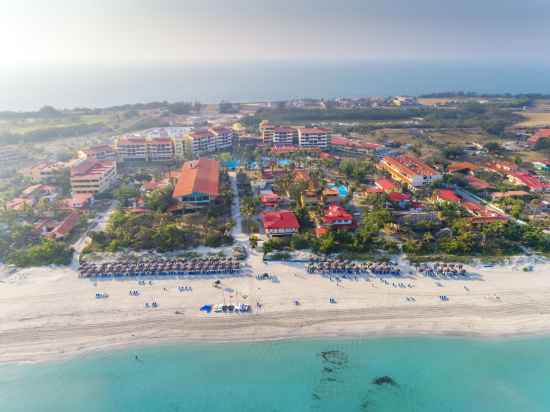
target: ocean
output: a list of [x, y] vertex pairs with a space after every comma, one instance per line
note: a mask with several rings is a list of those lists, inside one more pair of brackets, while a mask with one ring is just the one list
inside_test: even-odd
[[550, 338], [491, 340], [433, 337], [434, 338], [377, 338], [362, 340], [305, 340], [253, 343], [155, 346], [92, 354], [69, 360], [30, 365], [0, 365], [0, 412], [74, 412], [139, 412], [174, 411], [242, 412], [251, 411], [288, 412], [292, 411], [433, 412], [488, 412], [549, 411]]
[[449, 61], [439, 62], [406, 62], [341, 61], [337, 62], [289, 62], [207, 63], [203, 64], [99, 66], [87, 65], [30, 66], [3, 69], [0, 73], [0, 110], [33, 110], [47, 104], [58, 108], [89, 107], [102, 107], [131, 103], [154, 101], [200, 101], [204, 103], [216, 103], [224, 99], [238, 102], [276, 100], [307, 97], [322, 98], [400, 95], [416, 95], [425, 93], [460, 90], [490, 93], [550, 93], [550, 65], [542, 63]]

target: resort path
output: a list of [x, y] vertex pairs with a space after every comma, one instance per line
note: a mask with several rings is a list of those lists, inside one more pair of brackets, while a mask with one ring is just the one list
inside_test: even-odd
[[232, 231], [232, 235], [236, 242], [240, 244], [248, 250], [248, 238], [246, 234], [242, 230], [242, 217], [240, 211], [240, 199], [238, 191], [236, 176], [236, 172], [229, 172], [229, 174], [232, 190], [234, 194], [233, 198], [232, 209], [232, 217], [235, 222], [235, 226]]

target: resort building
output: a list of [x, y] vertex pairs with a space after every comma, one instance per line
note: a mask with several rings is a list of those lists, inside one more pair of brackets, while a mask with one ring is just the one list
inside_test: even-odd
[[175, 144], [173, 139], [169, 137], [157, 137], [147, 138], [139, 136], [123, 136], [117, 140], [116, 147], [117, 154], [120, 161], [130, 161], [163, 162], [171, 161], [175, 160], [176, 156]]
[[290, 146], [294, 145], [295, 141], [298, 141], [298, 133], [297, 129], [290, 127], [284, 127], [280, 126], [275, 128], [274, 128], [272, 136], [272, 144], [275, 146]]
[[182, 168], [175, 188], [172, 197], [183, 204], [183, 209], [191, 209], [206, 206], [212, 201], [219, 197], [220, 191], [220, 166], [218, 161], [211, 159], [202, 158], [197, 160], [185, 162]]
[[97, 145], [84, 150], [80, 150], [78, 153], [78, 158], [85, 160], [87, 159], [100, 161], [109, 160], [115, 161], [117, 158], [117, 154], [113, 147], [109, 145]]
[[299, 146], [309, 148], [315, 148], [326, 149], [328, 146], [330, 138], [330, 134], [329, 130], [324, 128], [316, 127], [310, 128], [302, 127], [298, 129], [298, 138]]
[[545, 183], [540, 180], [537, 176], [531, 175], [527, 172], [523, 172], [517, 171], [519, 172], [511, 172], [508, 176], [509, 181], [517, 185], [528, 187], [531, 191], [541, 192], [550, 189], [550, 185]]
[[424, 163], [409, 155], [403, 155], [395, 157], [389, 156], [384, 157], [380, 163], [379, 167], [389, 173], [393, 179], [408, 186], [413, 190], [423, 186], [428, 185], [441, 179], [442, 175], [437, 171]]
[[116, 179], [117, 175], [116, 162], [112, 161], [105, 161], [85, 160], [71, 168], [71, 175], [70, 179], [71, 183], [71, 189], [73, 194], [82, 193], [89, 193], [93, 194], [100, 193], [108, 189]]
[[270, 123], [266, 119], [259, 124], [259, 129], [262, 140], [265, 145], [272, 145], [273, 143], [274, 128], [278, 127]]
[[197, 157], [201, 155], [218, 151], [227, 150], [231, 149], [233, 145], [234, 133], [231, 128], [221, 127], [216, 127], [212, 128], [194, 131], [185, 136], [185, 153], [191, 157]]
[[231, 149], [236, 136], [235, 132], [231, 128], [225, 127], [213, 127], [208, 130], [213, 134], [216, 150], [217, 151], [221, 151]]
[[137, 136], [123, 136], [118, 139], [116, 143], [117, 156], [120, 161], [148, 161], [147, 141], [145, 138]]
[[271, 237], [274, 236], [287, 236], [292, 235], [298, 232], [300, 226], [296, 216], [291, 210], [281, 210], [279, 211], [268, 211], [260, 213], [261, 220], [266, 234]]
[[148, 160], [152, 162], [162, 162], [173, 161], [175, 158], [175, 152], [174, 143], [172, 139], [167, 137], [157, 137], [147, 141], [147, 150]]
[[379, 144], [350, 139], [340, 135], [335, 136], [331, 136], [330, 141], [330, 146], [332, 150], [347, 154], [353, 155], [371, 153], [383, 147], [383, 146]]

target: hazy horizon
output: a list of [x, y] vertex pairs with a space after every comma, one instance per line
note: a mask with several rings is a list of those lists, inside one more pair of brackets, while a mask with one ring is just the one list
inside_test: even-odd
[[[263, 1], [237, 0], [230, 3], [219, 0], [118, 0], [84, 0], [76, 2], [68, 0], [0, 0], [0, 91], [0, 110], [29, 110], [48, 104], [61, 107], [100, 106], [154, 100], [201, 100], [213, 102], [223, 99], [239, 100], [377, 94], [411, 94], [461, 89], [482, 92], [550, 92], [544, 71], [550, 67], [550, 2], [542, 0], [488, 0], [484, 1], [396, 0], [344, 0], [336, 4], [328, 0], [267, 0]], [[367, 73], [345, 67], [371, 66]], [[349, 75], [356, 76], [356, 88], [352, 90]], [[379, 70], [381, 66], [388, 66], [388, 73]], [[401, 71], [412, 66], [411, 74]]]

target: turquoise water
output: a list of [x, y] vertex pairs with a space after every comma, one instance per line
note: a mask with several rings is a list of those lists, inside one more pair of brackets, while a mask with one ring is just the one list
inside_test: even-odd
[[[249, 344], [160, 346], [97, 354], [67, 361], [33, 365], [0, 365], [0, 412], [30, 411], [56, 412], [127, 411], [340, 411], [408, 411], [439, 412], [485, 411], [489, 412], [550, 411], [550, 339], [472, 340], [453, 338], [382, 338], [367, 340], [270, 342]], [[373, 384], [373, 379], [388, 376], [394, 383]], [[137, 353], [141, 360], [134, 360]]]

